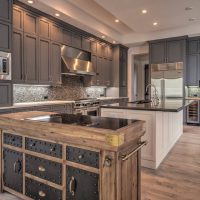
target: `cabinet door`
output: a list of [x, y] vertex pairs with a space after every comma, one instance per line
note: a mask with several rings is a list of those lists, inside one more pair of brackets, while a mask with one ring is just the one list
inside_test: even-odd
[[22, 164], [23, 157], [22, 153], [5, 148], [3, 149], [4, 173], [3, 180], [4, 186], [5, 186], [14, 190], [18, 192], [22, 193], [23, 189], [23, 162]]
[[11, 82], [1, 81], [0, 84], [0, 107], [11, 106], [12, 104], [12, 86]]
[[193, 39], [189, 40], [188, 45], [188, 53], [191, 54], [198, 54], [200, 49], [199, 48], [200, 44], [199, 46], [199, 38], [195, 38], [197, 39]]
[[128, 50], [124, 49], [119, 50], [121, 51], [122, 59], [120, 59], [120, 70], [119, 68], [120, 74], [120, 78], [119, 83], [120, 87], [126, 87], [127, 85], [127, 51]]
[[60, 28], [60, 26], [56, 24], [52, 24], [51, 27], [51, 40], [53, 41], [62, 43], [63, 41], [62, 42], [63, 38], [63, 31], [61, 26]]
[[24, 32], [36, 35], [38, 32], [38, 19], [36, 15], [30, 12], [24, 12]]
[[23, 31], [23, 10], [22, 10], [18, 7], [14, 6], [13, 9], [13, 28], [18, 30]]
[[89, 51], [90, 53], [91, 49], [91, 42], [89, 38], [82, 37], [82, 49], [86, 51]]
[[5, 20], [3, 21], [11, 22], [12, 10], [12, 0], [0, 0], [0, 20]]
[[186, 55], [185, 48], [185, 40], [178, 40], [174, 41], [167, 41], [166, 45], [167, 51], [167, 56], [166, 54], [167, 60], [166, 62], [170, 63], [177, 62], [183, 62], [184, 60], [184, 56]]
[[198, 71], [200, 65], [199, 60], [199, 56], [198, 54], [194, 55], [196, 54], [192, 55], [188, 55], [187, 66], [186, 78], [187, 82], [186, 84], [189, 86], [198, 86], [198, 73], [200, 73], [199, 69]]
[[95, 41], [91, 41], [91, 50], [92, 54], [96, 55], [97, 53], [97, 42]]
[[102, 55], [105, 59], [106, 58], [108, 57], [107, 52], [107, 46], [106, 45], [102, 45]]
[[56, 43], [53, 42], [51, 45], [51, 78], [53, 83], [56, 84], [60, 84], [61, 82], [61, 48], [60, 44]]
[[150, 43], [150, 60], [151, 64], [155, 64], [164, 63], [166, 62], [166, 55], [165, 57], [166, 52], [165, 48], [166, 46], [166, 42], [164, 41], [162, 42], [160, 42]]
[[12, 65], [12, 80], [16, 83], [20, 83], [24, 82], [25, 76], [24, 72], [23, 57], [23, 46], [24, 48], [23, 39], [23, 32], [17, 31], [13, 31], [13, 44]]
[[46, 39], [50, 39], [51, 35], [50, 36], [51, 24], [47, 19], [41, 18], [39, 20], [39, 37], [45, 38]]
[[0, 38], [0, 51], [4, 51], [9, 52], [11, 51], [11, 27], [10, 23], [5, 23], [7, 22], [0, 21], [0, 35], [1, 33]]
[[72, 167], [67, 167], [67, 199], [86, 200], [99, 200], [99, 192], [98, 188], [99, 182], [99, 175], [94, 173], [90, 172], [80, 169]]
[[99, 57], [97, 57], [97, 78], [96, 76], [97, 80], [97, 86], [102, 86], [104, 83], [103, 78], [104, 80], [103, 73], [103, 67], [102, 67], [104, 63], [103, 64], [104, 59]]
[[63, 44], [71, 46], [72, 44], [72, 32], [68, 30], [63, 30]]
[[75, 33], [73, 33], [72, 36], [72, 45], [73, 47], [81, 49], [82, 45], [82, 39], [80, 35]]
[[39, 44], [39, 83], [44, 84], [49, 84], [50, 82], [50, 42], [49, 40], [41, 39], [40, 37]]
[[99, 43], [97, 43], [97, 55], [100, 57], [104, 56], [101, 54], [103, 54], [102, 51], [102, 45]]
[[[96, 73], [97, 71], [97, 57], [94, 55], [92, 55], [91, 58], [92, 65], [95, 71]], [[95, 75], [96, 76], [92, 76], [91, 81], [91, 85], [94, 86], [97, 84], [97, 76]]]
[[112, 46], [108, 45], [107, 48], [107, 57], [110, 59], [114, 58], [113, 57], [113, 50]]
[[110, 87], [111, 85], [111, 70], [112, 64], [111, 66], [111, 61], [105, 58], [103, 64], [104, 62], [103, 70], [104, 84], [105, 86]]
[[26, 34], [24, 36], [24, 59], [25, 77], [25, 82], [28, 83], [37, 83], [38, 81], [38, 40], [37, 36]]

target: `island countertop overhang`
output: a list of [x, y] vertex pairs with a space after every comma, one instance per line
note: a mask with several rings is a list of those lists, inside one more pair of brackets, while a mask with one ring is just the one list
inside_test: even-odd
[[[86, 127], [72, 125], [60, 124], [45, 122], [25, 120], [28, 118], [46, 115], [50, 114], [49, 112], [43, 112], [33, 111], [31, 112], [26, 112], [7, 114], [0, 116], [0, 129], [5, 130], [9, 130], [35, 138], [44, 139], [58, 143], [62, 143], [64, 141], [78, 145], [82, 145], [90, 147], [94, 147], [99, 149], [103, 149], [115, 151], [119, 150], [131, 142], [135, 140], [144, 135], [145, 131], [145, 122], [141, 120], [134, 121], [133, 123], [126, 126], [122, 128], [115, 130], [104, 129], [100, 128]], [[52, 114], [56, 113], [51, 113]]]

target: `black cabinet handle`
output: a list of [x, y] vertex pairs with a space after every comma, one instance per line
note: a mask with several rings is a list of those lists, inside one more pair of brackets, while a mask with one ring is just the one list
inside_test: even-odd
[[76, 195], [75, 194], [76, 186], [76, 181], [74, 177], [72, 175], [69, 185], [69, 190], [72, 196]]
[[200, 86], [200, 79], [199, 81], [199, 88]]
[[21, 171], [22, 167], [22, 165], [20, 160], [19, 160], [15, 162], [13, 166], [13, 168], [15, 173], [19, 173]]

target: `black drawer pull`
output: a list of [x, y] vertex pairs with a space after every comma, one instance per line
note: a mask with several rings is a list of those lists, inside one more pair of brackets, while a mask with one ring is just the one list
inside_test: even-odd
[[39, 191], [38, 193], [40, 197], [45, 197], [46, 195], [43, 191]]
[[15, 138], [11, 138], [10, 141], [11, 142], [15, 142]]
[[76, 195], [75, 194], [76, 185], [76, 181], [74, 177], [72, 175], [69, 185], [69, 190], [72, 196]]
[[38, 169], [40, 172], [45, 172], [46, 170], [43, 166], [39, 166]]
[[50, 148], [50, 152], [52, 152], [56, 150], [56, 148], [54, 147], [52, 148]]
[[17, 161], [14, 163], [13, 168], [15, 173], [19, 173], [20, 172], [22, 168], [21, 161], [17, 160], [19, 161]]

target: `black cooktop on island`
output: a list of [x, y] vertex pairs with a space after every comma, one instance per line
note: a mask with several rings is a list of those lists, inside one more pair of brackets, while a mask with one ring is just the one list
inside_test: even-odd
[[48, 115], [31, 118], [28, 118], [28, 120], [39, 121], [44, 122], [57, 123], [64, 124], [81, 126], [90, 127], [107, 129], [116, 130], [124, 127], [133, 123], [137, 121], [138, 120], [119, 119], [114, 118], [110, 118], [95, 116], [82, 115], [78, 114], [77, 115], [71, 114], [54, 114], [52, 115]]

